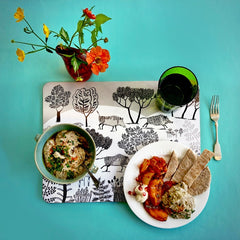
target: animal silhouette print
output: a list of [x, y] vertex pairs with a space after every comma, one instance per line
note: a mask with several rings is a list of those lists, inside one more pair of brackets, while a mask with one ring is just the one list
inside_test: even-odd
[[[151, 124], [155, 126], [163, 126], [165, 130], [167, 128], [167, 124], [169, 123], [173, 123], [174, 122], [170, 121], [168, 117], [160, 114], [160, 115], [153, 116], [147, 117], [146, 116], [147, 122], [141, 127], [145, 128], [149, 125], [147, 124]], [[144, 118], [143, 116], [142, 118]]]
[[122, 117], [116, 116], [112, 115], [114, 116], [101, 116], [98, 111], [97, 112], [99, 116], [99, 129], [103, 129], [104, 126], [107, 125], [105, 126], [110, 126], [112, 127], [111, 131], [114, 131], [114, 128], [116, 132], [117, 130], [117, 126], [120, 126], [125, 127], [125, 125]]
[[[120, 171], [121, 173], [128, 163], [129, 161], [129, 157], [121, 154], [116, 154], [118, 155], [110, 156], [103, 157], [104, 161], [104, 165], [100, 168], [103, 169], [105, 166], [106, 168], [105, 172], [111, 172], [107, 169], [111, 166], [121, 166], [121, 170]], [[100, 159], [99, 157], [98, 159]]]

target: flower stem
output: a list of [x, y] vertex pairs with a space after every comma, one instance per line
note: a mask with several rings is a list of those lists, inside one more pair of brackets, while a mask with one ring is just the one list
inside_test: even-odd
[[24, 19], [24, 20], [30, 28], [33, 34], [46, 46], [47, 44], [35, 33], [31, 26], [25, 18]]
[[[72, 36], [68, 46], [69, 48], [71, 45], [73, 40], [77, 33], [79, 33], [80, 36], [80, 31], [81, 33], [83, 29], [85, 24], [86, 18], [86, 16], [83, 20], [81, 27], [81, 28], [76, 30]], [[79, 48], [82, 50], [80, 39], [79, 37]]]
[[68, 47], [70, 47], [74, 38], [78, 32], [77, 29], [72, 36], [70, 42], [69, 41]]
[[95, 46], [93, 45], [99, 41], [104, 40], [102, 37], [101, 39], [99, 39], [92, 43], [87, 49], [88, 52], [92, 46]]
[[44, 46], [43, 48], [32, 51], [25, 53], [28, 54], [39, 52], [46, 49]]
[[14, 39], [13, 43], [16, 43], [28, 45], [32, 46], [41, 47], [44, 49], [48, 49], [46, 48], [56, 51], [55, 49], [45, 44], [44, 43], [44, 47], [43, 45], [28, 43], [19, 41], [15, 41]]

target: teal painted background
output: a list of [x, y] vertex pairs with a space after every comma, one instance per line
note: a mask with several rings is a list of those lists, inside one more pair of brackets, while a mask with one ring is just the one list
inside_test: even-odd
[[[199, 1], [179, 0], [111, 0], [94, 1], [58, 0], [21, 1], [9, 0], [0, 2], [1, 16], [0, 43], [0, 77], [1, 123], [0, 146], [1, 177], [0, 186], [1, 191], [0, 204], [1, 221], [0, 228], [0, 239], [100, 239], [222, 239], [240, 239], [239, 218], [240, 212], [239, 207], [240, 197], [239, 184], [240, 180], [239, 141], [240, 133], [238, 125], [240, 114], [239, 105], [240, 77], [240, 0], [205, 0]], [[27, 56], [23, 63], [18, 62], [15, 52], [17, 47], [28, 50], [22, 46], [10, 43], [11, 39], [26, 40], [28, 36], [23, 31], [24, 24], [15, 22], [13, 16], [18, 6], [25, 10], [25, 15], [37, 32], [42, 33], [42, 24], [46, 23], [49, 28], [58, 31], [62, 26], [73, 34], [82, 9], [95, 5], [96, 12], [102, 12], [113, 19], [103, 26], [103, 33], [109, 38], [109, 43], [103, 46], [110, 51], [111, 59], [108, 70], [98, 76], [94, 76], [88, 81], [109, 81], [158, 80], [163, 71], [174, 65], [182, 65], [191, 69], [198, 77], [200, 88], [201, 114], [201, 149], [212, 149], [214, 138], [213, 125], [209, 118], [209, 105], [212, 94], [220, 94], [221, 112], [219, 133], [223, 156], [220, 162], [212, 160], [209, 165], [212, 173], [211, 193], [206, 207], [199, 217], [190, 224], [178, 229], [167, 230], [154, 228], [144, 223], [136, 217], [125, 203], [47, 204], [41, 199], [41, 177], [35, 166], [33, 154], [35, 145], [34, 136], [42, 131], [42, 86], [49, 81], [73, 81], [66, 73], [62, 60], [56, 55], [45, 52]], [[57, 41], [51, 40], [53, 46], [57, 45]]]

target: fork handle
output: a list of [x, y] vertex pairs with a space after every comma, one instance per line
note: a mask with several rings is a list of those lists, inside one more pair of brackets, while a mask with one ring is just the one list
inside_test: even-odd
[[218, 122], [215, 122], [216, 134], [216, 142], [214, 148], [214, 154], [215, 154], [214, 156], [215, 160], [221, 160], [222, 157], [220, 143], [219, 145], [218, 138]]

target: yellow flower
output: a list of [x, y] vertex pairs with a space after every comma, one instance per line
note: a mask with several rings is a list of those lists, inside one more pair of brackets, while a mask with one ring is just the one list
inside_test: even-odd
[[22, 8], [18, 7], [16, 13], [14, 14], [14, 18], [18, 19], [17, 20], [16, 22], [20, 22], [21, 21], [25, 18], [24, 14], [24, 10]]
[[76, 78], [77, 83], [78, 82], [82, 82], [84, 79], [80, 76]]
[[16, 53], [18, 57], [18, 60], [21, 62], [23, 62], [25, 58], [25, 52], [22, 50], [18, 48], [17, 49]]
[[44, 23], [43, 25], [43, 31], [46, 37], [46, 39], [49, 37], [50, 31], [46, 25]]

